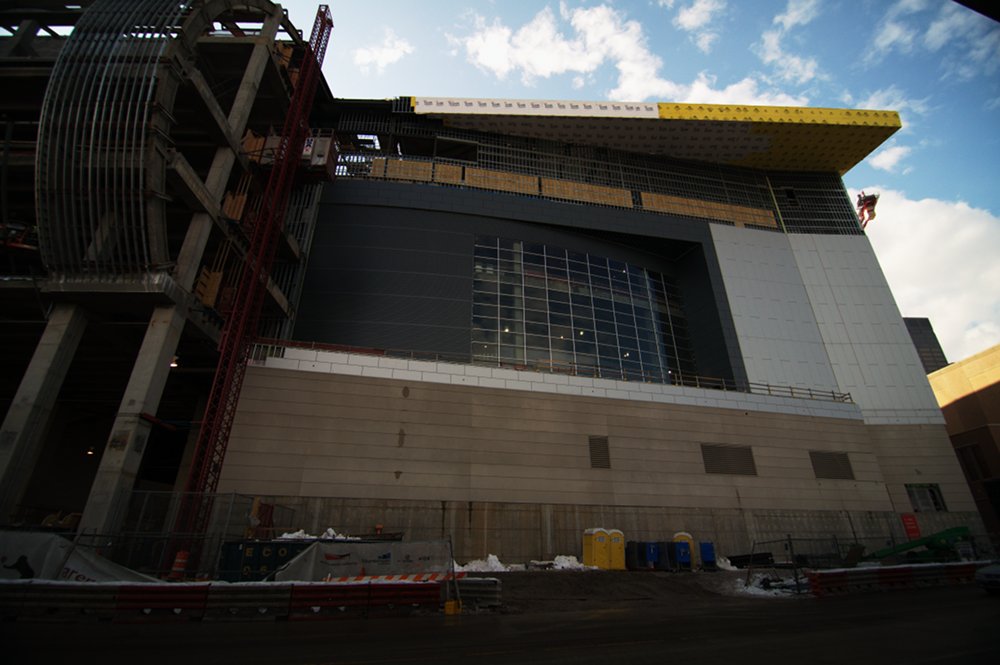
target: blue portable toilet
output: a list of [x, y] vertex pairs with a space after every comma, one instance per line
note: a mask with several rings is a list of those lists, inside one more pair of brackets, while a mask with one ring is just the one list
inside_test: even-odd
[[636, 541], [627, 541], [625, 549], [625, 560], [627, 570], [632, 571], [640, 569], [640, 547], [641, 543]]
[[701, 569], [706, 570], [713, 571], [718, 569], [714, 547], [714, 543], [710, 542], [699, 542], [699, 551], [701, 563]]
[[660, 541], [656, 543], [658, 548], [658, 555], [655, 564], [655, 569], [667, 571], [673, 570], [673, 566], [671, 563], [671, 551], [673, 547], [673, 543], [669, 541]]
[[674, 541], [667, 544], [670, 546], [669, 553], [670, 568], [673, 570], [691, 570], [691, 551], [690, 544], [684, 541]]
[[643, 570], [650, 570], [655, 568], [660, 551], [657, 543], [641, 541], [627, 541], [625, 549], [625, 559], [627, 569], [632, 571]]
[[642, 542], [642, 563], [644, 569], [654, 569], [659, 558], [659, 547], [657, 542]]

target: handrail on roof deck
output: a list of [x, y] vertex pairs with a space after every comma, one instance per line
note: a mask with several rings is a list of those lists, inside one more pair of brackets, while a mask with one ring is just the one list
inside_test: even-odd
[[517, 363], [498, 360], [484, 361], [456, 354], [358, 347], [345, 345], [261, 338], [257, 341], [250, 356], [253, 360], [262, 361], [269, 357], [283, 357], [285, 349], [292, 348], [363, 355], [383, 356], [402, 359], [469, 365], [491, 366], [523, 371], [545, 372], [604, 379], [672, 385], [703, 389], [739, 392], [751, 394], [846, 403], [854, 403], [850, 393], [801, 387], [777, 385], [759, 382], [743, 382], [721, 377], [711, 377], [668, 371], [665, 377], [661, 373], [613, 371], [597, 366], [545, 361]]

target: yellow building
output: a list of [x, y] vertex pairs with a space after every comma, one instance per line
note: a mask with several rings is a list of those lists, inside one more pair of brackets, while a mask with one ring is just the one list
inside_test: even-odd
[[945, 417], [947, 430], [985, 524], [995, 544], [1000, 541], [1000, 344], [959, 362], [954, 363], [929, 375], [930, 382]]

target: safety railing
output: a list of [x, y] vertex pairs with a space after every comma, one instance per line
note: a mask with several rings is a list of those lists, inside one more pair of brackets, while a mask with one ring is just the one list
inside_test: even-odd
[[369, 153], [345, 153], [338, 155], [337, 175], [343, 177], [362, 177], [370, 179], [434, 184], [486, 190], [589, 205], [642, 210], [659, 214], [677, 215], [743, 227], [780, 230], [773, 210], [728, 203], [715, 202], [654, 192], [622, 188], [562, 179], [475, 167], [434, 159], [428, 159], [376, 156]]
[[384, 349], [288, 340], [260, 339], [255, 345], [251, 355], [252, 361], [263, 362], [270, 357], [283, 358], [285, 350], [290, 348], [380, 356], [419, 361], [486, 366], [583, 377], [668, 385], [751, 394], [846, 403], [854, 403], [850, 393], [804, 387], [777, 385], [767, 383], [738, 381], [729, 378], [701, 376], [677, 371], [655, 372], [618, 369], [596, 365], [549, 361], [523, 361], [513, 362], [462, 355], [408, 350]]

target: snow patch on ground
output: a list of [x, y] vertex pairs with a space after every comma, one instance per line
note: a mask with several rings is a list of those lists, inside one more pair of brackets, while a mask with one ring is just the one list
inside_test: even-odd
[[506, 572], [523, 571], [527, 569], [538, 570], [594, 570], [595, 568], [583, 565], [575, 556], [567, 555], [558, 555], [551, 561], [533, 561], [529, 564], [503, 564], [495, 554], [489, 554], [485, 560], [472, 560], [463, 565], [455, 564], [455, 571], [460, 572]]
[[593, 568], [583, 565], [575, 556], [557, 555], [553, 562], [553, 568], [559, 570], [588, 570]]
[[734, 566], [733, 566], [728, 558], [723, 556], [719, 556], [716, 560], [716, 565], [719, 570], [728, 571], [734, 571], [739, 570]]
[[327, 528], [321, 535], [317, 536], [309, 534], [303, 529], [293, 532], [287, 532], [278, 537], [279, 540], [326, 540], [349, 541], [357, 541], [362, 539], [360, 538], [337, 533], [333, 528]]
[[473, 560], [468, 562], [464, 565], [455, 565], [456, 572], [506, 572], [511, 569], [502, 563], [497, 556], [493, 554], [489, 554], [485, 560]]
[[799, 586], [797, 591], [794, 577], [779, 576], [772, 573], [757, 573], [750, 576], [749, 585], [745, 576], [734, 578], [734, 591], [736, 595], [740, 595], [760, 597], [783, 598], [795, 597], [809, 592], [808, 580], [803, 575], [799, 577]]

